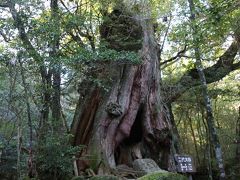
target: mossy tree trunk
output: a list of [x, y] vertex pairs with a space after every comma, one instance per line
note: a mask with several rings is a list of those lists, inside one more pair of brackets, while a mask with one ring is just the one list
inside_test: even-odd
[[[140, 23], [140, 28], [136, 23], [129, 20], [133, 20], [132, 16], [128, 14], [127, 15], [116, 9], [105, 20], [100, 28], [100, 32], [102, 40], [109, 47], [118, 51], [125, 50], [138, 51], [143, 61], [140, 65], [120, 64], [112, 62], [102, 64], [97, 73], [98, 78], [106, 80], [110, 88], [107, 92], [103, 88], [84, 82], [83, 84], [88, 86], [87, 90], [79, 99], [72, 125], [71, 132], [74, 136], [73, 145], [86, 145], [86, 148], [79, 155], [78, 167], [79, 171], [85, 168], [91, 164], [91, 167], [100, 170], [106, 170], [113, 169], [119, 164], [130, 164], [135, 158], [149, 157], [155, 160], [162, 168], [169, 169], [170, 153], [178, 153], [181, 151], [178, 142], [177, 130], [171, 110], [172, 103], [177, 99], [186, 91], [195, 86], [202, 85], [196, 68], [191, 69], [186, 72], [174, 86], [166, 85], [162, 87], [160, 81], [161, 81], [159, 64], [159, 49], [154, 39], [154, 35], [152, 23], [145, 18]], [[240, 36], [237, 32], [232, 43], [215, 64], [203, 70], [203, 72], [206, 76], [206, 83], [211, 83], [219, 80], [231, 72], [239, 68], [240, 64], [234, 61], [240, 47]], [[139, 40], [143, 40], [139, 48]], [[167, 103], [166, 106], [163, 101]], [[115, 24], [110, 23], [115, 22]]]
[[[84, 97], [80, 97], [76, 110], [74, 121], [72, 125], [72, 132], [74, 136], [74, 145], [84, 144], [87, 147], [81, 152], [78, 164], [79, 171], [89, 166], [101, 173], [109, 173], [109, 170], [115, 169], [118, 164], [126, 164], [130, 166], [133, 160], [139, 158], [152, 158], [163, 168], [167, 169], [169, 165], [169, 159], [171, 136], [167, 110], [163, 104], [160, 89], [159, 50], [154, 38], [153, 27], [151, 21], [143, 20], [139, 23], [142, 30], [142, 47], [139, 53], [142, 59], [142, 63], [137, 65], [110, 63], [105, 69], [108, 79], [112, 79], [110, 85], [111, 89], [107, 92], [99, 87], [93, 86]], [[118, 45], [118, 48], [122, 45]]]

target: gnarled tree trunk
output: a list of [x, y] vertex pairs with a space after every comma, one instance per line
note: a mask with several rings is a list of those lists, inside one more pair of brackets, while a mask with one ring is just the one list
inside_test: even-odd
[[140, 22], [142, 30], [142, 48], [139, 52], [143, 62], [139, 65], [120, 65], [113, 63], [107, 67], [109, 79], [112, 79], [110, 87], [113, 87], [107, 92], [98, 87], [91, 87], [86, 96], [80, 98], [77, 106], [73, 124], [72, 125], [72, 132], [74, 136], [74, 145], [84, 144], [87, 147], [81, 152], [78, 164], [79, 171], [89, 166], [101, 173], [110, 173], [113, 168], [114, 170], [118, 164], [125, 164], [130, 166], [133, 160], [139, 158], [153, 158], [162, 168], [167, 169], [169, 165], [169, 158], [171, 138], [170, 127], [166, 108], [163, 104], [160, 89], [160, 76], [158, 48], [154, 38], [153, 28], [150, 20], [143, 20]]

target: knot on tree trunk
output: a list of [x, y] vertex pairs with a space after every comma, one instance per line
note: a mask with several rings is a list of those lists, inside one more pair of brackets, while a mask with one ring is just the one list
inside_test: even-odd
[[109, 102], [106, 107], [106, 109], [105, 109], [107, 113], [111, 116], [116, 117], [121, 116], [123, 112], [122, 113], [122, 109], [120, 105], [116, 103], [112, 102]]

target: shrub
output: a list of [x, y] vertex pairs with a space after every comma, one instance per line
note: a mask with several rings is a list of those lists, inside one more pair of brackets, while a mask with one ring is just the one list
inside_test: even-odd
[[73, 174], [73, 156], [78, 152], [81, 150], [82, 146], [78, 146], [74, 147], [70, 145], [69, 144], [69, 135], [63, 135], [62, 137], [60, 136], [54, 135], [56, 136], [46, 136], [45, 143], [41, 142], [39, 146], [39, 148], [37, 158], [37, 169], [40, 179], [69, 179]]

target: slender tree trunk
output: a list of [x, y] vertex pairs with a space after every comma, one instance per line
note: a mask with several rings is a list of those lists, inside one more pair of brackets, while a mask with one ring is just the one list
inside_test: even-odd
[[181, 146], [180, 143], [180, 137], [177, 126], [175, 121], [173, 112], [172, 108], [172, 104], [170, 103], [167, 104], [167, 105], [169, 112], [169, 116], [171, 123], [170, 123], [172, 126], [172, 141], [174, 148], [173, 146], [174, 150], [173, 149], [174, 153], [175, 154], [179, 154], [183, 151]]
[[191, 14], [192, 27], [193, 33], [194, 45], [196, 61], [196, 66], [201, 83], [202, 91], [205, 105], [207, 113], [207, 122], [211, 140], [214, 146], [215, 154], [220, 175], [220, 179], [225, 179], [225, 173], [223, 161], [222, 152], [221, 146], [218, 138], [214, 122], [214, 118], [213, 115], [211, 102], [210, 98], [208, 94], [206, 79], [204, 74], [201, 60], [201, 56], [199, 47], [199, 43], [200, 41], [196, 23], [195, 16], [195, 7], [193, 1], [194, 0], [188, 0], [190, 8]]
[[39, 132], [38, 137], [40, 140], [44, 139], [45, 133], [47, 132], [48, 128], [47, 129], [48, 125], [46, 124], [48, 124], [50, 108], [51, 96], [50, 90], [51, 86], [51, 74], [47, 73], [47, 72], [46, 68], [41, 68], [41, 72], [42, 86], [42, 104], [41, 115], [39, 123]]
[[[15, 92], [16, 85], [18, 74], [18, 72], [16, 66], [15, 67], [16, 63], [13, 67], [10, 63], [9, 68], [9, 87], [8, 104], [8, 110], [15, 113], [17, 122], [17, 143], [16, 147], [17, 153], [17, 158], [16, 167], [17, 179], [21, 179], [21, 156], [22, 138], [22, 119], [19, 112], [19, 108], [16, 108], [15, 104], [14, 103], [13, 93]], [[11, 136], [12, 138], [13, 136], [13, 132]], [[15, 128], [16, 127], [12, 128], [15, 129]]]
[[208, 179], [211, 180], [213, 179], [212, 174], [213, 176], [212, 167], [212, 161], [211, 150], [211, 146], [210, 133], [206, 122], [204, 121], [206, 120], [205, 117], [204, 108], [201, 106], [200, 105], [201, 109], [201, 116], [202, 122], [205, 128], [205, 138], [206, 146], [204, 150], [204, 156], [203, 161], [205, 165], [206, 162], [208, 173]]
[[21, 179], [21, 154], [22, 138], [22, 125], [20, 117], [17, 117], [17, 178], [20, 179]]
[[182, 151], [182, 149], [180, 145], [180, 136], [178, 132], [177, 126], [175, 122], [174, 116], [172, 111], [172, 107], [171, 103], [168, 103], [166, 104], [169, 116], [169, 120], [171, 125], [171, 129], [170, 130], [172, 138], [171, 143], [170, 153], [169, 162], [169, 166], [168, 170], [172, 172], [177, 172], [177, 169], [175, 159], [175, 155], [180, 154]]
[[[189, 137], [188, 139], [188, 134], [186, 133], [184, 133], [183, 137], [184, 136], [182, 139], [184, 152], [190, 153], [189, 152], [190, 150], [188, 149], [190, 149], [188, 145], [190, 143], [188, 141]], [[189, 128], [187, 121], [184, 120], [183, 123], [183, 127], [185, 132], [189, 132], [188, 131], [188, 126]], [[186, 114], [184, 112], [185, 116], [184, 114], [184, 118], [186, 118]]]
[[22, 79], [22, 82], [24, 90], [25, 101], [27, 109], [28, 126], [29, 128], [29, 150], [28, 167], [28, 174], [29, 178], [33, 178], [35, 176], [35, 172], [33, 158], [33, 129], [32, 124], [31, 111], [29, 99], [29, 94], [27, 89], [28, 89], [25, 76], [24, 71], [22, 64], [21, 57], [18, 57], [18, 59], [20, 66], [20, 71]]
[[201, 124], [201, 116], [200, 118], [201, 112], [201, 107], [197, 106], [197, 110], [196, 108], [197, 114], [197, 130], [199, 138], [200, 148], [200, 150], [201, 152], [204, 146], [203, 147], [204, 142], [203, 144], [204, 141], [203, 138], [204, 140], [204, 134], [202, 126], [203, 127]]
[[240, 175], [240, 169], [239, 171], [240, 165], [240, 106], [239, 108], [239, 112], [237, 121], [236, 126], [236, 138], [237, 136], [236, 141], [237, 145], [236, 146], [236, 156], [235, 160], [236, 164], [236, 168], [237, 172], [236, 173], [239, 177]]
[[198, 164], [200, 163], [199, 150], [198, 152], [197, 142], [194, 130], [192, 123], [193, 123], [192, 120], [192, 119], [189, 114], [189, 112], [187, 112], [188, 114], [188, 118], [191, 131], [193, 140], [194, 141], [194, 145], [196, 153], [197, 160]]
[[[210, 138], [208, 138], [207, 141], [207, 153], [206, 151], [207, 155], [207, 161], [208, 175], [208, 179], [211, 180], [213, 179], [212, 174], [213, 176], [212, 167], [212, 163], [211, 148], [211, 142]], [[207, 136], [209, 137], [209, 135]]]
[[51, 103], [52, 115], [53, 121], [53, 125], [58, 131], [61, 121], [61, 106], [60, 102], [61, 92], [61, 86], [60, 88], [61, 82], [61, 66], [59, 61], [58, 63], [58, 58], [59, 52], [58, 54], [59, 49], [60, 31], [60, 17], [59, 13], [58, 0], [51, 0], [51, 6], [50, 4], [51, 10], [51, 16], [53, 23], [51, 24], [55, 27], [56, 31], [55, 30], [53, 38], [49, 45], [51, 50], [49, 55], [53, 62], [52, 65], [51, 69], [53, 78], [53, 82], [52, 85], [53, 91]]

